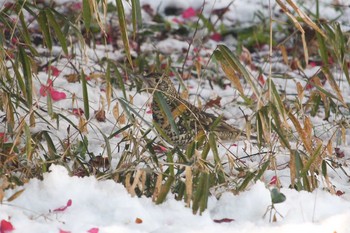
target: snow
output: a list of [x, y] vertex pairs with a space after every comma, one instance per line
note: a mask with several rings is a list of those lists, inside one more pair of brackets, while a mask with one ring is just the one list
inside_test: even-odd
[[[70, 176], [66, 168], [58, 165], [52, 165], [49, 172], [44, 174], [43, 180], [31, 179], [24, 186], [6, 190], [4, 199], [0, 206], [0, 220], [10, 221], [17, 232], [59, 232], [64, 230], [71, 232], [86, 232], [98, 229], [99, 233], [122, 232], [141, 232], [168, 233], [183, 232], [259, 233], [293, 233], [297, 232], [318, 233], [350, 233], [350, 190], [347, 176], [339, 170], [328, 170], [329, 176], [335, 189], [343, 191], [344, 195], [338, 196], [325, 191], [328, 182], [319, 177], [322, 186], [311, 193], [287, 188], [290, 181], [290, 168], [271, 170], [267, 170], [261, 180], [249, 186], [248, 190], [235, 195], [229, 191], [223, 192], [220, 198], [210, 197], [207, 210], [200, 215], [193, 215], [191, 208], [186, 207], [183, 201], [175, 201], [171, 194], [163, 204], [157, 205], [148, 197], [132, 197], [124, 186], [111, 180], [98, 180], [94, 177], [82, 177]], [[107, 122], [97, 122], [93, 117], [93, 111], [106, 106], [104, 86], [97, 80], [92, 80], [88, 86], [91, 117], [87, 135], [90, 153], [105, 156], [105, 143], [100, 131], [108, 136], [124, 125], [117, 125], [112, 110], [118, 100], [114, 99], [110, 108], [106, 108]], [[189, 89], [192, 104], [200, 100], [214, 99], [218, 96], [222, 97], [223, 110], [207, 110], [212, 112], [221, 111], [230, 123], [244, 129], [245, 121], [243, 114], [235, 105], [240, 97], [232, 88], [223, 89], [217, 86], [209, 88], [208, 80], [189, 80], [184, 82]], [[50, 77], [54, 82], [54, 88], [59, 91], [64, 91], [70, 97], [54, 103], [54, 109], [78, 126], [79, 118], [71, 113], [71, 108], [82, 108], [82, 83], [68, 83], [64, 76], [74, 73], [67, 59], [63, 58], [54, 65], [62, 72], [56, 77]], [[96, 49], [75, 47], [79, 61], [77, 67], [82, 68], [86, 74], [94, 73], [98, 74], [103, 73], [95, 63], [103, 57], [118, 60], [125, 55], [119, 51], [113, 51], [113, 47], [97, 46]], [[235, 22], [250, 25], [258, 18], [253, 15], [258, 9], [266, 16], [269, 8], [259, 9], [261, 2], [268, 6], [268, 1], [251, 0], [249, 1], [234, 1], [230, 7], [232, 13], [222, 18], [223, 22]], [[172, 55], [176, 61], [176, 52], [181, 53], [188, 48], [189, 43], [175, 38], [167, 38], [161, 41], [152, 41], [141, 45], [141, 51], [151, 53], [155, 50]], [[133, 96], [133, 107], [138, 108], [143, 121], [151, 122], [151, 114], [147, 113], [149, 97], [146, 93], [139, 94], [134, 90], [127, 90], [127, 96]], [[50, 129], [53, 136], [54, 144], [59, 145], [64, 138], [71, 136], [73, 141], [78, 135], [78, 131], [72, 128], [67, 132], [69, 123], [61, 120], [59, 127]], [[286, 201], [272, 205], [270, 191], [275, 186], [268, 184], [274, 176], [278, 177], [282, 185], [280, 192], [286, 196]], [[281, 79], [274, 79], [276, 85], [280, 85], [289, 93], [295, 94], [297, 79], [304, 87], [306, 79], [291, 72], [295, 80]], [[46, 85], [49, 78], [47, 72], [39, 72], [34, 81], [39, 106], [46, 107], [46, 98], [41, 96], [39, 92], [41, 85]], [[231, 150], [238, 157], [245, 156], [246, 149], [251, 154], [258, 152], [257, 148], [247, 142], [238, 142]], [[227, 6], [231, 1], [218, 0], [209, 2], [205, 5], [204, 14], [210, 14], [211, 10]], [[122, 137], [118, 135], [110, 140], [113, 155], [118, 158], [124, 148], [119, 143]], [[149, 3], [153, 9], [157, 9], [161, 12], [174, 1], [146, 0], [142, 3]], [[176, 1], [176, 6], [185, 9], [191, 6], [197, 10], [202, 5], [202, 1], [184, 1]], [[278, 168], [289, 162], [289, 156], [284, 153], [283, 149], [279, 149], [276, 158]], [[209, 57], [217, 42], [211, 41], [200, 51], [203, 56]], [[330, 127], [317, 116], [312, 119], [322, 133]], [[323, 16], [331, 19], [336, 17], [339, 12], [325, 7]], [[276, 61], [273, 68], [286, 74], [289, 67]], [[319, 67], [305, 69], [304, 74], [310, 78], [318, 71]], [[32, 133], [48, 128], [46, 122], [38, 122]], [[248, 168], [255, 169], [260, 165], [257, 160], [246, 160]], [[219, 153], [222, 158], [226, 158], [226, 147], [219, 147]], [[23, 193], [11, 201], [7, 201], [11, 196], [22, 189]], [[342, 90], [348, 102], [349, 89], [345, 84]], [[57, 55], [61, 53], [61, 48], [55, 46], [53, 54]], [[348, 14], [344, 13], [339, 20], [348, 21]], [[114, 97], [121, 97], [122, 93], [114, 89]], [[115, 168], [118, 160], [113, 159], [111, 166]], [[341, 150], [350, 149], [345, 145], [341, 145]], [[244, 109], [245, 114], [250, 115], [252, 111]], [[229, 222], [214, 222], [226, 218]], [[324, 7], [332, 1], [323, 1]], [[52, 125], [57, 124], [55, 120], [50, 119]], [[234, 44], [229, 36], [227, 42]], [[350, 2], [338, 1], [345, 5]], [[73, 203], [66, 207], [70, 199]], [[251, 71], [254, 77], [258, 72]], [[60, 0], [62, 4], [70, 1]], [[345, 159], [338, 162], [346, 164]], [[0, 133], [4, 127], [0, 124]], [[310, 9], [314, 6], [311, 0]], [[124, 111], [119, 104], [120, 112]]]
[[[274, 232], [290, 232], [327, 233], [331, 232], [346, 233], [350, 231], [348, 220], [350, 216], [350, 203], [342, 198], [320, 190], [311, 193], [284, 188], [280, 190], [287, 196], [287, 201], [275, 205], [276, 210], [284, 217], [276, 223], [269, 222], [270, 213], [268, 208], [271, 204], [270, 193], [263, 182], [258, 182], [247, 191], [237, 195], [227, 192], [218, 200], [211, 198], [209, 202], [209, 208], [201, 216], [192, 214], [191, 209], [185, 207], [183, 202], [176, 201], [171, 198], [161, 205], [154, 204], [151, 199], [143, 197], [139, 198], [131, 197], [122, 185], [118, 184], [111, 180], [99, 181], [92, 177], [77, 178], [69, 176], [66, 169], [60, 166], [52, 166], [50, 172], [45, 174], [43, 181], [33, 179], [23, 186], [6, 192], [5, 200], [17, 191], [23, 188], [24, 192], [12, 202], [4, 202], [0, 207], [0, 219], [6, 219], [10, 216], [10, 220], [15, 227], [15, 232], [34, 232], [38, 233], [57, 232], [61, 229], [73, 232], [85, 232], [93, 228], [98, 228], [100, 232], [215, 232], [229, 233]], [[63, 211], [52, 211], [64, 205], [71, 199], [73, 204]], [[235, 219], [229, 223], [216, 223], [212, 220], [224, 218]], [[137, 218], [141, 219], [143, 223], [136, 223]]]

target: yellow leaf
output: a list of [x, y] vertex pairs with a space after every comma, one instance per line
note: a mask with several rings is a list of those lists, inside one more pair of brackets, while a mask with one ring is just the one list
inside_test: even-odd
[[283, 60], [286, 65], [289, 64], [288, 58], [288, 54], [285, 46], [284, 45], [280, 45], [279, 48], [281, 52]]
[[79, 123], [78, 128], [81, 133], [86, 133], [88, 132], [87, 127], [87, 120], [86, 122], [85, 118], [81, 117], [79, 119]]
[[304, 95], [304, 89], [300, 82], [297, 82], [297, 88], [298, 98], [301, 103], [302, 103], [302, 102]]
[[221, 62], [221, 63], [223, 71], [224, 71], [227, 76], [227, 77], [235, 87], [240, 93], [243, 97], [244, 95], [243, 88], [240, 82], [240, 80], [234, 69], [230, 66], [224, 61]]

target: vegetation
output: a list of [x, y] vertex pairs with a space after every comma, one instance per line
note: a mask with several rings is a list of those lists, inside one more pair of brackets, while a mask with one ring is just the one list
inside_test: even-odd
[[[336, 192], [328, 176], [330, 169], [341, 169], [341, 159], [345, 155], [339, 147], [345, 143], [349, 103], [342, 91], [350, 86], [348, 35], [342, 31], [339, 23], [324, 21], [317, 12], [309, 12], [288, 0], [288, 6], [276, 1], [283, 10], [280, 17], [285, 17], [285, 23], [272, 17], [265, 19], [258, 11], [256, 17], [260, 19], [259, 23], [246, 27], [239, 25], [229, 28], [221, 22], [229, 6], [216, 12], [209, 18], [202, 12], [196, 12], [193, 19], [174, 25], [159, 14], [143, 6], [154, 24], [143, 23], [139, 0], [130, 1], [130, 14], [126, 14], [127, 2], [117, 0], [115, 5], [103, 1], [83, 0], [81, 4], [68, 4], [57, 7], [53, 1], [47, 4], [40, 1], [18, 1], [5, 5], [0, 12], [0, 24], [3, 29], [0, 33], [0, 176], [7, 184], [0, 187], [4, 189], [23, 184], [33, 177], [41, 177], [53, 163], [63, 165], [74, 175], [81, 176], [94, 175], [100, 179], [112, 179], [123, 184], [132, 195], [151, 197], [157, 203], [162, 203], [167, 197], [183, 200], [195, 213], [205, 211], [209, 194], [220, 196], [221, 190], [230, 190], [235, 193], [243, 191], [253, 182], [263, 179], [266, 171], [276, 171], [279, 167], [277, 162], [279, 154], [287, 154], [289, 159], [284, 166], [290, 170], [290, 187], [299, 190], [312, 191], [322, 185], [332, 193]], [[223, 87], [229, 85], [236, 90], [236, 97], [230, 104], [253, 114], [247, 118], [246, 131], [259, 137], [258, 144], [243, 157], [239, 157], [227, 147], [223, 155], [213, 134], [207, 134], [201, 149], [197, 150], [195, 143], [184, 150], [167, 145], [156, 132], [153, 123], [145, 118], [147, 106], [140, 108], [133, 100], [139, 95], [145, 95], [141, 75], [144, 71], [172, 73], [181, 84], [182, 96], [189, 96], [184, 80], [196, 78]], [[150, 51], [141, 48], [144, 42], [151, 40], [159, 41], [173, 34], [189, 43], [185, 51], [177, 51], [175, 56], [170, 56], [157, 49]], [[205, 53], [210, 50], [205, 45], [211, 39], [221, 39], [214, 36], [233, 37], [237, 42], [237, 50], [221, 43], [209, 54]], [[81, 94], [69, 92], [69, 99], [63, 91], [54, 85], [62, 78], [63, 69], [68, 84], [81, 87]], [[100, 154], [95, 151], [88, 132], [93, 132], [100, 136]], [[220, 99], [206, 101], [205, 107], [221, 111]], [[94, 99], [89, 91], [97, 86], [105, 90], [99, 100]], [[321, 68], [311, 77], [303, 71], [311, 63]], [[283, 201], [283, 195], [274, 189], [272, 193], [272, 203]], [[99, 127], [99, 122], [110, 121], [112, 132], [106, 132]], [[72, 108], [62, 110], [56, 102], [62, 100], [71, 102]], [[274, 69], [276, 58], [283, 63], [286, 71], [281, 72]], [[287, 84], [293, 83], [297, 93], [290, 93]], [[90, 69], [87, 57], [94, 58], [94, 68]], [[98, 52], [103, 44], [104, 55], [90, 55]], [[100, 102], [97, 110], [90, 107], [94, 101]], [[324, 118], [323, 122], [312, 121], [315, 116]], [[197, 41], [198, 34], [204, 32], [201, 43]], [[254, 167], [247, 165], [246, 161], [258, 162]], [[259, 55], [260, 61], [252, 59], [252, 53]], [[269, 52], [263, 54], [263, 46], [269, 46]], [[113, 119], [106, 119], [107, 112], [112, 112]], [[47, 82], [43, 82], [42, 75], [48, 76]], [[277, 176], [276, 187], [281, 187]], [[119, 55], [112, 58], [114, 51]], [[197, 98], [197, 103], [204, 101]]]

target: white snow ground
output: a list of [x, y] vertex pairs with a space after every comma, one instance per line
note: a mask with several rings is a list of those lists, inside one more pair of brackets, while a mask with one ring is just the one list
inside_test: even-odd
[[[212, 197], [209, 202], [207, 211], [200, 216], [192, 214], [192, 210], [185, 207], [183, 202], [178, 202], [171, 199], [160, 205], [155, 205], [151, 199], [131, 197], [123, 186], [112, 181], [98, 181], [93, 177], [78, 178], [68, 176], [66, 168], [58, 166], [51, 166], [51, 172], [45, 174], [43, 181], [32, 179], [22, 187], [6, 191], [4, 201], [0, 206], [0, 220], [10, 221], [16, 232], [91, 232], [109, 233], [114, 232], [174, 232], [268, 233], [293, 233], [297, 232], [318, 233], [350, 233], [350, 204], [348, 195], [338, 196], [329, 194], [321, 189], [316, 189], [313, 193], [301, 192], [286, 188], [280, 190], [287, 198], [285, 202], [276, 205], [271, 210], [271, 201], [269, 187], [266, 183], [259, 182], [251, 186], [249, 190], [236, 196], [228, 192], [223, 194], [219, 201]], [[234, 1], [236, 12], [230, 20], [250, 21], [253, 17], [249, 17], [256, 9], [256, 1]], [[55, 87], [62, 88], [68, 93], [79, 92], [80, 85], [71, 84], [67, 87], [65, 81], [56, 80]], [[334, 182], [337, 181], [337, 187], [348, 193], [349, 189], [346, 177], [333, 173]], [[192, 0], [176, 2], [185, 8], [190, 6], [197, 8], [201, 5], [201, 1]], [[91, 94], [92, 108], [98, 109], [100, 96], [99, 88], [96, 87], [96, 94]], [[56, 107], [64, 109], [71, 107], [71, 103], [68, 99], [56, 103]], [[10, 202], [5, 200], [21, 189], [25, 190], [17, 198]], [[330, 17], [336, 16], [332, 8], [324, 8], [324, 15]], [[101, 149], [98, 145], [103, 140], [99, 139], [94, 145], [92, 152], [98, 154]], [[144, 105], [145, 97], [135, 98], [136, 106]], [[235, 221], [220, 223], [213, 222], [222, 219], [231, 219]], [[158, 5], [161, 1], [149, 1], [153, 7]], [[277, 216], [277, 222], [271, 222], [271, 214]], [[64, 137], [66, 127], [61, 125], [62, 131], [60, 136]], [[218, 1], [214, 4], [226, 5], [228, 1]], [[41, 79], [41, 83], [46, 84], [47, 75]], [[66, 208], [60, 208], [65, 206], [70, 199], [72, 204]], [[102, 124], [100, 128], [107, 130], [109, 126]], [[344, 14], [343, 20], [347, 20], [348, 14]], [[346, 5], [349, 1], [338, 1]], [[39, 91], [40, 85], [37, 81], [36, 86]], [[333, 2], [329, 0], [322, 3], [328, 3]], [[164, 5], [170, 1], [162, 1]], [[273, 175], [266, 174], [269, 179]], [[4, 231], [0, 226], [0, 233]]]
[[[131, 198], [123, 186], [112, 181], [98, 181], [93, 177], [80, 178], [68, 176], [66, 168], [52, 165], [50, 173], [46, 173], [42, 182], [36, 179], [31, 180], [25, 186], [6, 192], [6, 197], [10, 196], [17, 190], [24, 188], [26, 190], [19, 197], [10, 203], [5, 202], [0, 207], [0, 219], [6, 219], [12, 223], [16, 232], [29, 232], [42, 233], [66, 231], [75, 232], [85, 232], [97, 228], [99, 233], [120, 232], [152, 232], [156, 233], [173, 232], [205, 232], [238, 233], [293, 233], [297, 232], [318, 233], [350, 233], [350, 202], [340, 197], [332, 195], [321, 190], [317, 190], [312, 193], [302, 192], [284, 188], [281, 190], [288, 199], [283, 203], [275, 205], [276, 210], [284, 217], [276, 223], [269, 222], [270, 193], [263, 183], [259, 182], [251, 187], [250, 190], [235, 196], [230, 193], [225, 193], [218, 202], [214, 197], [210, 199], [208, 211], [203, 212], [202, 216], [193, 215], [191, 209], [185, 207], [183, 202], [169, 200], [161, 205], [155, 205], [150, 198]], [[57, 212], [52, 210], [65, 206], [69, 199], [73, 202], [66, 210]], [[235, 219], [228, 223], [216, 223], [212, 220], [224, 218]], [[137, 218], [141, 219], [143, 223], [137, 223]]]

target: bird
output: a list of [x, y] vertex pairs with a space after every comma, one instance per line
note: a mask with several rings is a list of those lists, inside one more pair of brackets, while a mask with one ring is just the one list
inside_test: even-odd
[[143, 75], [143, 79], [146, 83], [153, 97], [151, 105], [153, 122], [158, 133], [170, 144], [177, 147], [184, 148], [191, 143], [204, 137], [209, 132], [213, 132], [221, 141], [231, 141], [233, 142], [239, 139], [243, 139], [247, 137], [243, 131], [227, 123], [220, 117], [202, 110], [182, 98], [181, 97], [168, 75], [160, 73], [152, 73]]

